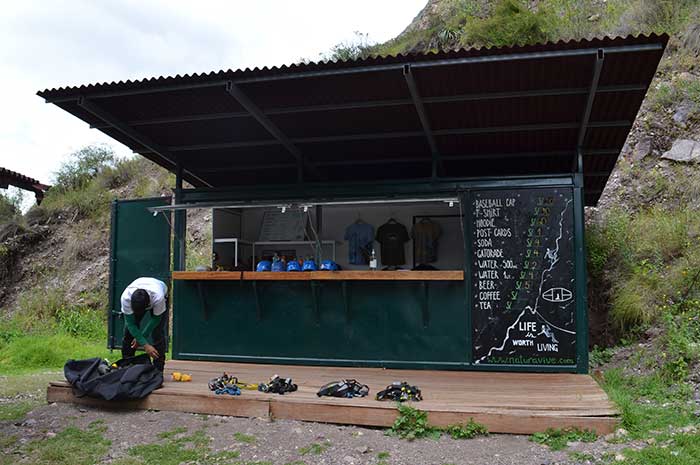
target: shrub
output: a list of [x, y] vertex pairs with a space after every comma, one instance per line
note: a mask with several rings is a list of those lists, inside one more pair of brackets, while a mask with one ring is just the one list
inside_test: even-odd
[[99, 176], [101, 185], [107, 189], [114, 189], [126, 185], [138, 175], [139, 165], [139, 159], [135, 158], [116, 161], [113, 166], [105, 166]]
[[0, 192], [0, 225], [14, 221], [21, 212], [20, 208], [24, 197], [23, 191], [17, 189], [14, 193], [6, 192]]
[[366, 58], [370, 56], [372, 52], [373, 45], [370, 43], [368, 34], [357, 31], [354, 31], [354, 38], [351, 40], [342, 42], [337, 44], [332, 47], [329, 53], [321, 54], [321, 59], [324, 61], [343, 61], [354, 60], [362, 58]]
[[546, 8], [541, 8], [534, 12], [529, 10], [526, 5], [517, 0], [500, 0], [495, 7], [492, 16], [484, 19], [476, 18], [471, 18], [467, 21], [464, 38], [468, 44], [487, 46], [507, 46], [538, 43], [545, 42], [552, 39], [553, 25], [554, 19]]

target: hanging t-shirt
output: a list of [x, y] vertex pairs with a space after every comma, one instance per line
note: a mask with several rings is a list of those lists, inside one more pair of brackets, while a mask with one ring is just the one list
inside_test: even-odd
[[378, 228], [376, 239], [381, 245], [381, 261], [383, 266], [395, 266], [405, 264], [405, 258], [404, 245], [410, 238], [407, 229], [401, 224], [391, 220]]
[[413, 226], [412, 235], [414, 242], [415, 264], [425, 264], [437, 261], [437, 257], [438, 239], [441, 234], [441, 230], [440, 225], [429, 220], [422, 220]]
[[374, 239], [374, 227], [368, 223], [360, 222], [356, 222], [346, 228], [344, 239], [348, 242], [348, 260], [350, 264], [357, 265], [365, 265], [369, 263], [369, 258], [371, 254], [372, 246]]

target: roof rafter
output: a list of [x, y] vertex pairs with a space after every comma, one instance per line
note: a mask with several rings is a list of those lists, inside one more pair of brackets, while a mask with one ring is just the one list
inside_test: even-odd
[[322, 177], [317, 169], [310, 163], [305, 158], [301, 151], [262, 111], [237, 85], [230, 81], [226, 84], [226, 92], [236, 100], [242, 107], [246, 109], [255, 120], [259, 123], [282, 145], [292, 154], [297, 161], [297, 174], [298, 182], [303, 182], [305, 167], [317, 177]]
[[414, 77], [410, 65], [405, 65], [403, 69], [403, 74], [415, 108], [428, 143], [431, 152], [432, 160], [432, 177], [435, 178], [438, 176], [438, 171], [444, 174], [444, 169], [436, 141], [433, 134], [429, 120]]

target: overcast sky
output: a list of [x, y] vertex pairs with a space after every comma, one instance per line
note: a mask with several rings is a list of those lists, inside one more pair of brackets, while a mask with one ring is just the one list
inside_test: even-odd
[[73, 151], [91, 143], [109, 143], [121, 157], [131, 154], [128, 149], [55, 106], [46, 104], [35, 93], [42, 89], [100, 82], [259, 66], [289, 64], [304, 58], [315, 60], [335, 44], [352, 39], [354, 30], [368, 33], [371, 41], [382, 42], [395, 36], [405, 28], [425, 4], [426, 0], [256, 0], [250, 1], [98, 0], [48, 1], [25, 0], [3, 3], [0, 20], [0, 165], [48, 183], [62, 160]]

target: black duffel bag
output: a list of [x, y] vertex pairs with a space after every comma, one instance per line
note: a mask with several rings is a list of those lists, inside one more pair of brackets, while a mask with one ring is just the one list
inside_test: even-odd
[[67, 381], [73, 386], [75, 394], [80, 397], [86, 396], [110, 400], [142, 399], [163, 384], [163, 374], [151, 363], [150, 358], [145, 354], [137, 356], [120, 360], [115, 364], [116, 368], [108, 365], [106, 361], [100, 358], [96, 358], [81, 360], [69, 360], [64, 366], [64, 374]]

